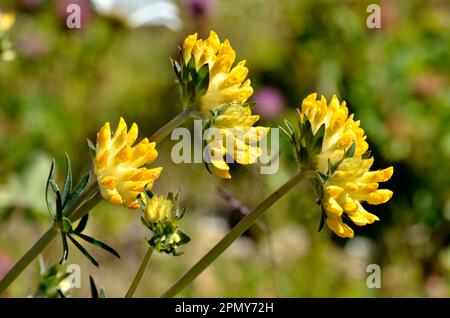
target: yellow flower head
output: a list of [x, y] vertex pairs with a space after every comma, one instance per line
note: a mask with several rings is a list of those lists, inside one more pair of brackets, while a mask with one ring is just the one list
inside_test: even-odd
[[368, 171], [374, 162], [373, 158], [366, 159], [356, 158], [345, 158], [339, 165], [337, 169], [325, 183], [324, 190], [323, 206], [327, 217], [326, 222], [328, 227], [339, 236], [353, 238], [353, 231], [348, 225], [343, 222], [342, 218], [344, 214], [355, 224], [359, 226], [370, 224], [380, 219], [378, 217], [366, 211], [361, 204], [362, 201], [375, 205], [382, 204], [388, 201], [393, 195], [392, 191], [385, 189], [378, 189], [380, 182], [384, 182], [390, 179], [393, 174], [393, 167], [375, 171]]
[[250, 107], [237, 104], [230, 104], [219, 110], [217, 116], [212, 119], [211, 128], [212, 135], [208, 144], [211, 157], [211, 167], [213, 172], [221, 178], [231, 178], [228, 165], [224, 158], [227, 153], [231, 154], [234, 160], [241, 165], [254, 164], [263, 151], [255, 144], [268, 134], [270, 128], [261, 126], [252, 127], [259, 119], [259, 115], [252, 115]]
[[10, 12], [1, 12], [0, 10], [0, 35], [6, 32], [7, 32], [11, 29], [15, 22], [15, 14]]
[[334, 94], [328, 106], [324, 95], [317, 101], [317, 93], [312, 93], [302, 101], [300, 114], [301, 120], [308, 120], [311, 125], [312, 133], [316, 134], [323, 124], [325, 128], [321, 152], [315, 158], [318, 170], [324, 174], [328, 167], [328, 158], [333, 164], [343, 158], [345, 151], [349, 149], [354, 142], [355, 147], [354, 157], [360, 157], [369, 149], [364, 130], [360, 126], [360, 121], [355, 121], [352, 114], [349, 116], [345, 101], [340, 102]]
[[138, 126], [134, 123], [131, 128], [127, 132], [127, 126], [123, 118], [121, 118], [114, 134], [112, 136], [109, 122], [103, 126], [97, 136], [96, 156], [94, 163], [94, 172], [97, 177], [100, 191], [103, 197], [116, 205], [122, 205], [131, 209], [136, 209], [140, 207], [136, 200], [137, 196], [144, 191], [145, 187], [150, 189], [155, 181], [160, 175], [162, 168], [147, 169], [143, 166], [154, 161], [158, 154], [155, 148], [155, 142], [150, 143], [147, 137], [140, 141], [137, 145], [133, 146], [138, 136]]
[[369, 171], [374, 159], [370, 157], [369, 146], [366, 140], [365, 132], [360, 126], [360, 122], [354, 120], [353, 114], [349, 114], [345, 101], [339, 102], [337, 97], [333, 96], [329, 104], [323, 96], [318, 101], [316, 92], [305, 98], [302, 103], [300, 111], [300, 133], [298, 138], [293, 129], [292, 124], [288, 124], [288, 135], [296, 149], [296, 153], [300, 163], [304, 168], [316, 170], [319, 182], [315, 185], [322, 207], [323, 219], [331, 230], [339, 236], [352, 238], [355, 232], [345, 223], [350, 221], [359, 226], [371, 224], [379, 218], [363, 209], [362, 202], [369, 204], [381, 204], [387, 202], [393, 195], [392, 191], [384, 189], [378, 189], [380, 182], [384, 182], [390, 179], [393, 173], [393, 167], [375, 171]]
[[172, 213], [174, 206], [172, 201], [161, 196], [154, 195], [150, 200], [150, 202], [145, 206], [144, 215], [145, 220], [150, 223], [168, 220], [172, 218]]
[[236, 57], [236, 54], [227, 39], [222, 43], [215, 32], [211, 30], [209, 38], [205, 40], [197, 39], [197, 33], [191, 35], [186, 38], [183, 44], [183, 58], [186, 65], [192, 60], [197, 72], [207, 63], [209, 71], [209, 82], [206, 93], [201, 98], [201, 110], [205, 113], [227, 103], [238, 103], [243, 104], [253, 93], [250, 80], [246, 78], [248, 74], [248, 69], [245, 65], [245, 60], [240, 61], [236, 66], [232, 67]]

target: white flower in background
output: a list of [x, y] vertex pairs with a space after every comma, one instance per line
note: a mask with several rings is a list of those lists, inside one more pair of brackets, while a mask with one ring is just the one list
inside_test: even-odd
[[146, 26], [163, 26], [173, 30], [178, 30], [181, 26], [181, 21], [178, 15], [178, 7], [170, 0], [91, 0], [97, 12], [101, 15], [112, 17], [121, 21], [131, 28], [136, 28]]

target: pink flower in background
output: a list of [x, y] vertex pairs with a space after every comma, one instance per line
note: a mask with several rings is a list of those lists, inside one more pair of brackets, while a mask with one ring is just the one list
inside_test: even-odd
[[190, 15], [193, 19], [202, 18], [203, 18], [209, 15], [211, 11], [214, 7], [217, 1], [213, 0], [183, 0], [183, 6], [186, 7]]
[[273, 118], [278, 116], [282, 113], [285, 106], [285, 102], [283, 96], [279, 90], [273, 87], [266, 86], [258, 90], [256, 94], [256, 101], [255, 112], [265, 117], [269, 118]]

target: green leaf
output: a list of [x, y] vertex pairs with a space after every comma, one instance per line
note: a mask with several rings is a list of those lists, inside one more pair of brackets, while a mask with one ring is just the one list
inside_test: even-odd
[[73, 205], [85, 189], [90, 177], [90, 175], [88, 172], [83, 178], [80, 182], [75, 188], [74, 190], [66, 201], [64, 205], [64, 212], [69, 211], [72, 207]]
[[70, 159], [67, 153], [65, 153], [66, 157], [66, 177], [62, 193], [62, 202], [64, 206], [66, 202], [69, 197], [72, 190], [72, 171], [71, 166]]
[[328, 177], [328, 176], [319, 171], [318, 170], [318, 174], [322, 182], [325, 183], [327, 181]]
[[322, 124], [318, 131], [316, 133], [313, 138], [313, 147], [312, 149], [313, 155], [319, 154], [321, 152], [322, 148], [325, 131], [325, 124]]
[[100, 288], [99, 297], [100, 298], [106, 298], [106, 294], [104, 289], [102, 288]]
[[74, 231], [74, 232], [79, 233], [83, 232], [86, 227], [89, 218], [89, 214], [85, 214], [81, 219]]
[[138, 203], [140, 207], [143, 211], [145, 211], [146, 205], [143, 200], [142, 197], [143, 194], [141, 193], [137, 196], [136, 200]]
[[95, 158], [96, 154], [96, 147], [93, 143], [88, 137], [87, 140], [88, 148], [92, 157]]
[[49, 192], [50, 182], [54, 180], [55, 168], [55, 161], [56, 160], [52, 159], [51, 166], [49, 174], [47, 181], [46, 187], [46, 191], [45, 195], [47, 207], [49, 212], [53, 219], [56, 213], [49, 197]]
[[91, 293], [92, 298], [99, 298], [99, 297], [96, 285], [94, 280], [92, 276], [90, 274], [89, 279], [90, 283]]
[[371, 154], [371, 151], [367, 150], [369, 151], [367, 151], [362, 155], [362, 159], [366, 159], [370, 158]]
[[354, 141], [351, 146], [349, 148], [345, 153], [345, 158], [349, 158], [353, 157], [354, 154], [356, 149], [356, 144]]
[[63, 254], [61, 260], [59, 262], [60, 265], [64, 265], [67, 260], [69, 251], [68, 246], [66, 235], [67, 234], [61, 233], [62, 242], [63, 248]]
[[278, 126], [278, 127], [291, 142], [293, 141], [292, 139], [292, 135], [281, 126]]
[[303, 130], [302, 139], [305, 145], [310, 145], [314, 136], [312, 131], [312, 127], [310, 121], [308, 120], [306, 120], [303, 126]]
[[98, 240], [83, 234], [81, 233], [75, 232], [72, 234], [76, 235], [82, 239], [96, 246], [101, 248], [117, 257], [118, 258], [120, 259], [120, 256], [117, 251], [116, 251], [111, 247], [104, 243]]
[[284, 122], [289, 131], [290, 135], [293, 136], [294, 136], [295, 132], [295, 130], [293, 126], [292, 125], [289, 120], [285, 119], [284, 118]]
[[321, 215], [321, 218], [318, 230], [319, 233], [323, 228], [325, 223], [326, 216], [326, 213], [322, 205], [321, 206], [322, 211]]
[[179, 240], [178, 245], [183, 245], [187, 243], [191, 240], [189, 236], [182, 232], [178, 230], [177, 233], [180, 237], [180, 242]]
[[197, 76], [197, 86], [196, 90], [197, 94], [202, 95], [207, 91], [209, 84], [209, 65], [205, 63], [198, 71]]
[[62, 219], [62, 229], [61, 229], [63, 233], [70, 233], [74, 230], [73, 229], [71, 222], [68, 218], [64, 217]]
[[176, 214], [177, 219], [179, 219], [183, 218], [183, 217], [185, 214], [187, 210], [187, 207], [183, 207], [185, 208], [181, 209], [181, 212], [177, 207], [177, 216]]
[[146, 197], [147, 201], [147, 203], [151, 200], [154, 195], [154, 194], [149, 188], [145, 188], [144, 192], [145, 192]]
[[91, 256], [85, 248], [70, 235], [67, 235], [71, 241], [84, 255], [91, 263], [97, 267], [99, 267], [99, 265], [97, 261]]
[[62, 219], [62, 200], [61, 195], [59, 191], [58, 187], [54, 181], [50, 180], [50, 184], [53, 190], [56, 195], [56, 220], [58, 221]]
[[171, 63], [176, 76], [179, 82], [181, 83], [182, 79], [182, 76], [181, 72], [182, 70], [180, 64], [176, 61], [171, 58], [170, 57], [170, 61]]
[[208, 163], [205, 161], [204, 164], [208, 172], [212, 175], [214, 175], [214, 174], [211, 170]]
[[146, 227], [149, 228], [150, 226], [150, 225], [147, 221], [143, 216], [141, 216], [141, 220], [140, 218], [142, 224]]

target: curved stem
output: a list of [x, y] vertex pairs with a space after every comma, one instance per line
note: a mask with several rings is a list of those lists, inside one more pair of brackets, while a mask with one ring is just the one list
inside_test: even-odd
[[175, 296], [188, 285], [212, 263], [216, 259], [238, 238], [258, 220], [258, 218], [262, 216], [266, 210], [292, 189], [304, 178], [306, 171], [300, 170], [295, 176], [284, 184], [278, 189], [261, 202], [253, 209], [219, 242], [201, 259], [189, 270], [173, 285], [160, 296], [162, 298], [174, 297]]
[[148, 266], [151, 256], [153, 252], [153, 248], [149, 247], [144, 257], [132, 283], [127, 292], [125, 296], [125, 298], [132, 298]]
[[182, 112], [175, 117], [169, 122], [162, 127], [150, 137], [150, 141], [153, 142], [159, 143], [169, 135], [173, 130], [181, 125], [186, 121], [188, 120], [191, 115], [194, 111], [192, 108], [188, 108]]
[[[53, 224], [30, 249], [22, 257], [0, 281], [0, 294], [4, 292], [11, 284], [29, 265], [52, 241], [55, 238], [59, 231], [57, 225]], [[73, 222], [87, 213], [101, 201], [101, 197], [98, 191], [98, 186], [96, 182], [87, 187], [76, 203], [66, 214]]]

